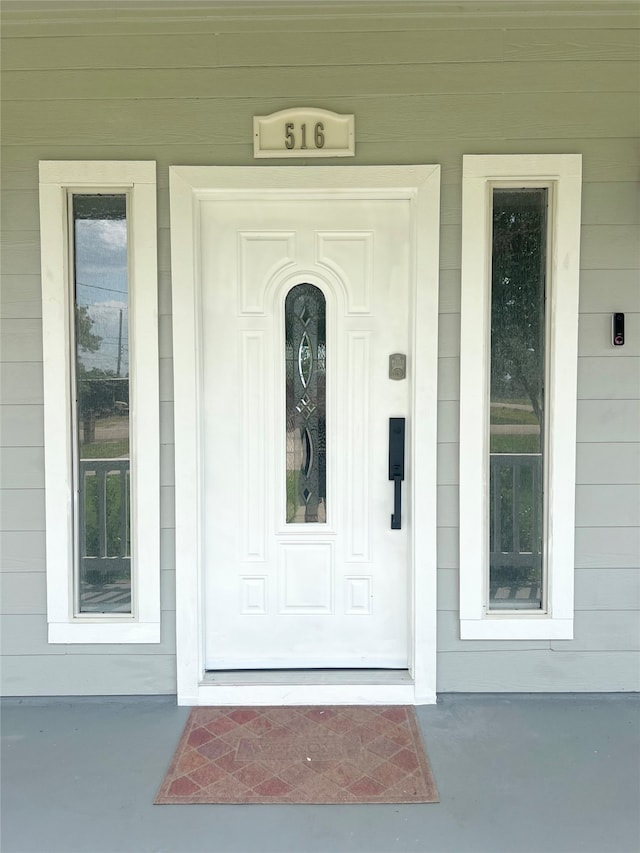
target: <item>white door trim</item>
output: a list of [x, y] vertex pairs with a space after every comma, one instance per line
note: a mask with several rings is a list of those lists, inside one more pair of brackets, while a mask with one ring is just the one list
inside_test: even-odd
[[[174, 371], [175, 381], [176, 616], [177, 688], [179, 705], [284, 704], [434, 703], [436, 692], [436, 454], [439, 208], [440, 166], [425, 166], [343, 167], [200, 167], [176, 166], [170, 168]], [[410, 559], [411, 621], [408, 678], [398, 678], [398, 673], [371, 672], [369, 680], [358, 675], [335, 678], [324, 672], [295, 673], [271, 681], [268, 672], [248, 682], [244, 676], [232, 683], [204, 674], [204, 614], [201, 533], [201, 423], [200, 310], [197, 288], [199, 249], [198, 199], [232, 192], [245, 195], [293, 193], [305, 198], [333, 192], [374, 198], [378, 192], [412, 201], [414, 258], [412, 322], [413, 380], [413, 415], [410, 423], [413, 479]]]

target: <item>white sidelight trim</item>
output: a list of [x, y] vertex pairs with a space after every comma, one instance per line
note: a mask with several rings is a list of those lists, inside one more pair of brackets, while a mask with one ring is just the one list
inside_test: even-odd
[[[434, 703], [436, 696], [436, 436], [439, 210], [440, 166], [382, 167], [199, 167], [175, 166], [170, 168], [174, 368], [178, 380], [175, 387], [177, 692], [179, 704], [215, 704], [368, 703]], [[205, 672], [204, 655], [205, 623], [202, 536], [201, 392], [199, 292], [199, 218], [201, 200], [234, 195], [250, 203], [265, 193], [314, 198], [335, 193], [336, 197], [378, 198], [384, 196], [409, 199], [412, 205], [413, 279], [414, 416], [411, 421], [414, 477], [412, 532], [410, 551], [410, 588], [409, 669], [402, 681], [375, 670], [364, 685], [359, 674], [336, 683], [319, 671], [307, 671], [302, 685], [296, 672], [281, 674], [277, 684], [270, 682], [270, 673], [258, 674], [248, 683], [243, 673], [231, 681]]]
[[[578, 315], [581, 185], [581, 154], [560, 155], [471, 155], [463, 157], [460, 436], [460, 630], [462, 639], [571, 639], [573, 635], [573, 598]], [[489, 531], [489, 379], [492, 241], [491, 201], [493, 187], [550, 187], [547, 301], [547, 369], [546, 408], [548, 423], [546, 454], [547, 473], [546, 508], [546, 605], [543, 611], [488, 611]]]
[[[41, 161], [40, 166], [40, 204], [43, 346], [46, 505], [47, 609], [49, 643], [160, 643], [159, 474], [159, 408], [156, 203], [156, 162], [112, 161]], [[69, 196], [74, 191], [117, 192], [128, 193], [130, 360], [130, 380], [132, 580], [132, 614], [74, 614], [74, 591], [72, 403], [71, 302], [73, 292], [68, 215]]]

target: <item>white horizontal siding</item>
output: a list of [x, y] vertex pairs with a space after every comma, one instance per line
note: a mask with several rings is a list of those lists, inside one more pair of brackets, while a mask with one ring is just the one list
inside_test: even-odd
[[631, 610], [598, 609], [600, 610], [576, 610], [575, 617], [575, 634], [573, 640], [551, 640], [551, 649], [559, 651], [591, 651], [595, 652], [610, 651], [640, 651], [640, 627], [638, 623], [637, 613]]
[[169, 529], [165, 528], [160, 530], [160, 567], [162, 571], [174, 570], [175, 564], [175, 529]]
[[447, 312], [440, 315], [438, 327], [438, 354], [439, 358], [454, 358], [458, 357], [460, 350], [460, 313]]
[[160, 358], [159, 363], [159, 397], [161, 402], [172, 402], [174, 398], [173, 383], [174, 385], [173, 364], [172, 358]]
[[0, 319], [0, 357], [3, 362], [42, 362], [43, 355], [42, 346], [42, 327], [40, 319]]
[[631, 182], [621, 187], [614, 183], [596, 182], [585, 184], [582, 197], [582, 225], [623, 225], [640, 223], [640, 184]]
[[592, 485], [576, 486], [576, 527], [637, 527], [640, 507], [640, 485], [619, 484], [609, 485], [601, 484], [596, 486]]
[[460, 373], [460, 358], [457, 356], [440, 358], [438, 366], [438, 400], [442, 401], [459, 402]]
[[359, 97], [372, 95], [513, 93], [626, 92], [635, 92], [635, 63], [628, 61], [567, 61], [555, 64], [537, 65], [533, 76], [531, 63], [514, 61], [509, 64], [509, 73], [505, 75], [505, 65], [498, 62], [475, 63], [471, 61], [426, 64], [414, 63], [357, 66], [336, 64], [325, 68], [319, 75], [316, 66], [298, 67], [286, 64], [290, 57], [282, 56], [283, 64], [266, 75], [262, 67], [242, 68], [183, 68], [178, 75], [173, 68], [157, 67], [152, 77], [145, 69], [86, 69], [81, 76], [74, 70], [51, 69], [46, 75], [34, 70], [7, 70], [2, 74], [11, 100], [71, 100], [219, 98], [245, 97], [248, 91], [253, 97], [268, 98], [279, 97], [284, 90], [289, 97], [318, 98], [352, 95]]
[[[633, 30], [626, 32], [621, 39], [618, 31], [597, 32], [581, 30], [566, 31], [544, 30], [513, 30], [484, 30], [480, 39], [476, 32], [460, 30], [454, 39], [444, 38], [442, 32], [417, 30], [401, 33], [391, 41], [386, 33], [361, 33], [356, 41], [350, 33], [332, 33], [329, 57], [334, 61], [352, 65], [362, 62], [371, 62], [372, 57], [377, 57], [377, 63], [410, 62], [450, 62], [463, 60], [477, 62], [489, 61], [501, 54], [505, 60], [562, 61], [575, 59], [634, 60], [637, 56], [638, 40]], [[268, 44], [261, 33], [245, 34], [220, 34], [219, 65], [238, 65], [245, 64], [265, 66], [278, 64], [281, 55], [290, 55], [296, 65], [321, 65], [327, 61], [326, 41], [322, 45], [299, 36], [292, 45], [288, 34], [271, 34]]]
[[[162, 570], [160, 576], [162, 609], [168, 613], [175, 613], [176, 601], [175, 572], [174, 568]], [[170, 616], [167, 623], [169, 623], [169, 619], [173, 621], [174, 616]]]
[[43, 403], [43, 389], [42, 362], [21, 362], [8, 362], [0, 364], [0, 386], [2, 390], [2, 405], [30, 405]]
[[570, 60], [594, 60], [621, 59], [625, 57], [632, 60], [637, 59], [637, 51], [639, 43], [637, 30], [629, 29], [623, 38], [619, 38], [620, 33], [613, 30], [600, 29], [600, 31], [582, 29], [571, 31], [554, 28], [545, 30], [531, 29], [524, 30], [512, 29], [505, 34], [504, 47], [504, 59], [515, 60], [563, 62]]
[[173, 403], [160, 401], [159, 409], [160, 421], [160, 444], [174, 444], [174, 438]]
[[453, 528], [439, 527], [437, 531], [438, 565], [439, 569], [443, 570], [458, 569], [459, 565], [459, 531], [457, 527]]
[[619, 347], [617, 356], [609, 357], [578, 357], [578, 400], [592, 399], [605, 400], [611, 399], [628, 400], [637, 400], [640, 386], [640, 378], [639, 361], [637, 357], [628, 356], [624, 347]]
[[336, 23], [332, 33], [298, 31], [294, 39], [284, 26], [272, 31], [267, 40], [262, 29], [255, 32], [215, 32], [148, 34], [142, 39], [139, 34], [122, 34], [117, 37], [117, 52], [112, 49], [113, 41], [94, 33], [85, 33], [82, 38], [58, 36], [8, 39], [4, 60], [7, 70], [106, 69], [136, 69], [157, 68], [174, 69], [254, 67], [266, 68], [281, 66], [284, 58], [290, 67], [334, 65], [353, 66], [364, 64], [389, 65], [413, 63], [424, 65], [459, 62], [482, 63], [501, 57], [507, 62], [547, 63], [573, 61], [633, 61], [637, 59], [638, 39], [635, 30], [573, 30], [485, 29], [480, 33], [459, 26], [453, 35], [433, 28], [396, 30], [391, 40], [388, 31], [376, 32], [361, 29], [355, 39], [352, 32], [340, 32]]
[[160, 491], [160, 525], [161, 529], [174, 529], [175, 525], [175, 486], [161, 486]]
[[[502, 34], [496, 30], [484, 31], [479, 39], [476, 33], [462, 30], [453, 39], [442, 38], [439, 32], [414, 30], [397, 33], [392, 41], [386, 32], [359, 32], [357, 39], [350, 33], [341, 33], [337, 27], [328, 37], [323, 38], [321, 33], [302, 32], [293, 40], [287, 32], [275, 30], [265, 40], [263, 32], [217, 34], [213, 32], [149, 34], [142, 40], [138, 34], [118, 36], [116, 56], [112, 49], [113, 41], [94, 33], [84, 35], [81, 39], [60, 37], [11, 39], [8, 43], [4, 59], [7, 69], [43, 70], [60, 69], [108, 68], [134, 69], [161, 68], [266, 67], [282, 65], [284, 56], [288, 66], [348, 65], [370, 64], [373, 56], [376, 64], [472, 61], [491, 61], [502, 51]], [[625, 43], [615, 49], [610, 59], [634, 59]]]
[[[620, 568], [640, 569], [640, 527], [604, 527], [595, 526], [588, 528], [576, 528], [576, 543], [575, 556], [577, 568], [615, 569]], [[626, 599], [625, 594], [621, 591], [619, 598], [621, 605]], [[614, 594], [617, 589], [613, 585], [609, 591], [609, 595]]]
[[1, 404], [0, 409], [0, 436], [5, 447], [17, 447], [21, 446], [42, 447], [44, 443], [43, 412], [42, 404], [23, 405], [19, 404]]
[[161, 471], [160, 475], [161, 479], [160, 482], [161, 486], [175, 486], [175, 452], [173, 444], [164, 444], [160, 446], [160, 459], [161, 463], [160, 467]]
[[468, 689], [475, 692], [499, 692], [503, 691], [524, 692], [591, 692], [597, 684], [598, 690], [615, 692], [640, 691], [640, 671], [638, 667], [638, 653], [634, 651], [566, 652], [551, 650], [534, 650], [525, 653], [505, 652], [498, 654], [465, 651], [445, 652], [439, 655], [438, 692], [455, 692], [460, 690], [460, 684], [468, 685]]
[[[28, 319], [41, 317], [41, 292], [39, 275], [17, 275], [3, 274], [2, 287], [0, 295], [0, 318], [7, 318]], [[3, 209], [7, 208], [7, 203], [3, 201]]]
[[458, 488], [454, 485], [438, 485], [437, 490], [437, 500], [438, 504], [437, 515], [437, 521], [438, 527], [457, 527], [459, 516], [459, 505]]
[[[499, 0], [485, 0], [480, 14], [464, 15], [463, 11], [478, 11], [474, 3], [463, 0], [451, 11], [437, 5], [435, 10], [428, 4], [403, 3], [399, 0], [388, 7], [374, 5], [366, 10], [366, 25], [362, 21], [361, 5], [351, 4], [349, 9], [342, 9], [338, 23], [334, 4], [289, 4], [286, 17], [279, 6], [257, 5], [250, 15], [238, 15], [234, 6], [190, 6], [180, 11], [180, 32], [185, 33], [212, 31], [222, 33], [284, 33], [295, 34], [307, 32], [324, 33], [369, 31], [396, 32], [419, 29], [440, 30], [507, 30], [551, 31], [555, 36], [558, 30], [576, 37], [575, 30], [634, 30], [637, 26], [637, 17], [621, 4], [602, 3], [596, 10], [590, 0], [554, 0], [552, 8], [541, 9], [537, 0], [507, 6]], [[140, 12], [134, 3], [123, 6], [116, 18], [90, 2], [85, 6], [76, 5], [66, 13], [51, 15], [40, 14], [35, 22], [31, 13], [18, 10], [5, 17], [4, 27], [12, 37], [59, 37], [80, 36], [100, 32], [111, 35], [140, 34]], [[174, 33], [177, 19], [172, 15], [145, 19], [143, 29], [145, 34]], [[522, 10], [530, 12], [526, 18], [522, 17]], [[545, 44], [544, 32], [540, 41]]]
[[44, 572], [10, 572], [6, 570], [0, 573], [0, 615], [16, 615], [20, 616], [33, 614], [46, 615], [46, 577]]
[[438, 485], [457, 485], [459, 482], [459, 445], [456, 443], [438, 443], [437, 452]]
[[[45, 485], [44, 478], [44, 449], [40, 447], [1, 447], [0, 452], [0, 471], [2, 471], [2, 485], [4, 489], [44, 489]], [[11, 500], [10, 495], [4, 499]]]
[[[640, 405], [638, 399], [632, 397], [631, 399], [578, 399], [577, 434], [577, 442], [637, 442], [640, 434]], [[583, 387], [588, 381], [588, 376], [584, 377]]]
[[[459, 607], [459, 585], [457, 563], [456, 558], [456, 568], [445, 568], [439, 567], [438, 572], [437, 598], [438, 600], [438, 615], [439, 623], [443, 612], [452, 610], [456, 615], [456, 620]], [[454, 629], [451, 636], [457, 636], [459, 632]]]
[[167, 315], [161, 315], [159, 318], [159, 358], [172, 358], [172, 325], [171, 316]]
[[[446, 314], [451, 313], [459, 314], [461, 305], [461, 295], [460, 291], [461, 281], [461, 275], [460, 268], [456, 270], [441, 270], [440, 275], [439, 300], [439, 310], [441, 317]], [[460, 191], [456, 186], [457, 194], [459, 197]], [[442, 193], [446, 192], [446, 188], [443, 188]]]
[[0, 532], [29, 530], [38, 531], [45, 530], [44, 488], [26, 488], [16, 489], [2, 488], [0, 492]]
[[582, 443], [577, 445], [577, 485], [608, 484], [612, 483], [621, 484], [640, 484], [640, 442], [624, 444], [604, 443]]
[[[637, 612], [640, 608], [640, 572], [633, 569], [613, 569], [609, 566], [603, 569], [580, 569], [576, 571], [575, 594], [575, 610], [603, 611], [607, 610], [616, 611], [628, 610], [632, 612], [631, 621], [631, 631], [637, 632], [638, 627]], [[629, 620], [626, 627], [629, 628]]]
[[[601, 313], [610, 314], [624, 306], [624, 310], [635, 313], [640, 313], [640, 289], [637, 270], [583, 270], [581, 274], [580, 303], [581, 321], [590, 313]], [[640, 194], [640, 189], [635, 190]]]
[[1, 234], [0, 247], [2, 249], [3, 269], [7, 274], [37, 275], [40, 261], [39, 231], [17, 231]]
[[45, 530], [38, 531], [24, 530], [14, 531], [2, 531], [0, 535], [0, 563], [3, 571], [44, 572], [46, 564], [45, 555]]
[[638, 229], [636, 225], [610, 225], [600, 224], [582, 226], [581, 251], [581, 267], [585, 270], [593, 269], [604, 270], [627, 269], [638, 269], [640, 262], [640, 243], [638, 239]]
[[93, 655], [4, 655], [2, 665], [3, 693], [12, 696], [100, 695], [175, 694], [176, 670], [174, 654], [155, 655], [141, 654], [138, 647], [135, 653], [124, 655], [105, 654], [104, 649]]
[[[171, 620], [175, 597], [174, 481], [168, 166], [178, 164], [252, 165], [251, 117], [307, 101], [356, 115], [356, 164], [438, 162], [442, 169], [438, 440], [439, 686], [440, 690], [630, 689], [637, 684], [637, 654], [629, 650], [632, 608], [637, 607], [640, 533], [636, 516], [640, 430], [640, 335], [638, 143], [638, 16], [611, 13], [611, 4], [583, 4], [590, 14], [540, 12], [524, 16], [499, 3], [477, 16], [429, 14], [427, 5], [336, 13], [311, 4], [272, 16], [266, 7], [253, 15], [173, 8], [171, 20], [122, 10], [78, 8], [71, 13], [3, 12], [3, 283], [0, 301], [3, 406], [0, 410], [2, 482], [2, 592], [10, 629], [2, 668], [5, 691], [16, 694], [173, 692], [176, 686]], [[512, 153], [581, 153], [583, 157], [583, 208], [577, 470], [576, 611], [576, 640], [559, 649], [460, 642], [457, 629], [460, 244], [462, 155]], [[75, 647], [72, 653], [46, 644], [42, 606], [44, 559], [42, 376], [39, 325], [41, 313], [38, 213], [38, 159], [156, 159], [158, 164], [160, 401], [163, 641], [160, 647]], [[627, 314], [627, 345], [615, 351], [610, 345], [610, 314], [615, 310]]]

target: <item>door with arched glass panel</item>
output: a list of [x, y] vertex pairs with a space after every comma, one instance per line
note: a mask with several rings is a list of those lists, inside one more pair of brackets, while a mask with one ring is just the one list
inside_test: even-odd
[[[279, 197], [273, 193], [251, 204], [232, 198], [201, 202], [200, 242], [202, 510], [206, 652], [205, 665], [208, 669], [406, 667], [408, 639], [408, 530], [411, 523], [411, 466], [407, 463], [401, 489], [400, 529], [391, 529], [395, 484], [389, 480], [389, 418], [411, 418], [410, 300], [411, 296], [410, 202], [407, 198], [339, 197], [318, 193], [316, 198]], [[389, 357], [396, 352], [407, 356], [407, 378], [390, 378]]]

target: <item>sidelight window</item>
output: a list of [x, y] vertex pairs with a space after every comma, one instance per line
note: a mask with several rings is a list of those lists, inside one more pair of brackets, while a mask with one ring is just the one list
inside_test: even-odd
[[579, 245], [581, 166], [579, 155], [465, 156], [463, 171], [463, 242], [461, 324], [460, 451], [460, 607], [462, 639], [570, 639], [573, 628], [573, 574]]
[[77, 505], [74, 531], [77, 569], [75, 610], [79, 613], [131, 613], [129, 353], [127, 230], [127, 196], [123, 194], [73, 194], [70, 198], [73, 225], [74, 293], [74, 335], [73, 350], [75, 371], [74, 416], [74, 471]]
[[50, 643], [158, 642], [160, 638], [159, 576], [159, 455], [155, 163], [47, 161], [40, 164], [40, 191], [43, 299], [47, 580], [47, 605]]

